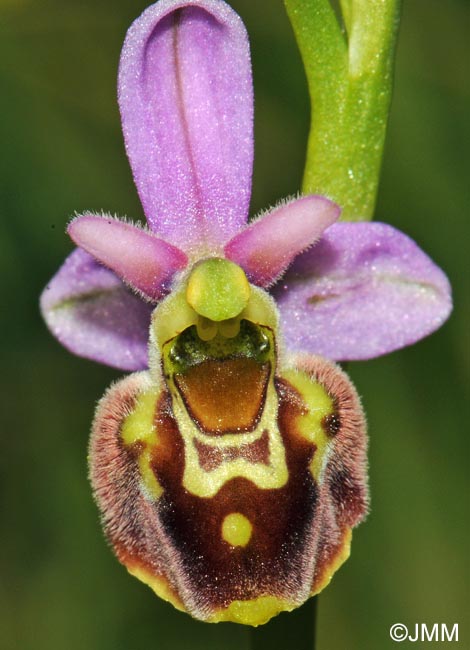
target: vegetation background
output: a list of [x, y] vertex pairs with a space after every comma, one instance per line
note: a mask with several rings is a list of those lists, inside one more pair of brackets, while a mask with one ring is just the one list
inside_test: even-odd
[[[0, 186], [1, 204], [0, 275], [2, 282], [2, 350], [1, 517], [0, 648], [7, 650], [244, 650], [250, 646], [248, 629], [228, 624], [213, 626], [197, 623], [158, 599], [119, 565], [104, 542], [87, 479], [86, 455], [88, 433], [96, 401], [119, 373], [70, 355], [49, 335], [38, 313], [38, 294], [72, 247], [63, 230], [75, 211], [103, 209], [136, 219], [143, 217], [123, 147], [115, 94], [117, 64], [126, 29], [148, 4], [145, 0], [0, 0]], [[455, 290], [455, 311], [450, 321], [437, 333], [415, 346], [370, 362], [350, 364], [349, 370], [361, 393], [369, 420], [372, 512], [354, 536], [352, 556], [318, 600], [318, 650], [380, 650], [394, 647], [388, 632], [394, 622], [460, 624], [460, 647], [470, 647], [470, 629], [465, 618], [469, 601], [468, 432], [465, 427], [464, 385], [468, 380], [469, 297], [463, 286], [468, 273], [469, 139], [469, 48], [470, 5], [467, 0], [405, 0], [397, 57], [396, 84], [376, 217], [408, 232], [447, 271]], [[256, 105], [256, 154], [252, 213], [299, 189], [310, 111], [302, 66], [281, 0], [231, 0], [247, 25], [252, 44]], [[288, 646], [297, 649], [294, 632]]]

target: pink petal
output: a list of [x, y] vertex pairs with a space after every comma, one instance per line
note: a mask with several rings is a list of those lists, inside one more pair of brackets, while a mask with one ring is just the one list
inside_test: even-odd
[[449, 316], [452, 307], [450, 286], [446, 276], [410, 238], [388, 225], [379, 223], [338, 223], [330, 227], [316, 246], [297, 258], [284, 277], [273, 290], [280, 312], [286, 343], [290, 348], [316, 353], [335, 360], [370, 359], [411, 344], [436, 330]]
[[73, 220], [68, 227], [68, 233], [75, 243], [116, 273], [120, 278], [152, 300], [157, 300], [169, 290], [171, 281], [175, 273], [187, 265], [188, 260], [185, 254], [174, 246], [158, 238], [154, 235], [129, 223], [123, 222], [108, 216], [83, 215]]
[[266, 287], [272, 284], [285, 270], [297, 255], [317, 241], [325, 229], [339, 218], [340, 208], [330, 200], [319, 196], [307, 196], [279, 206], [251, 224], [230, 240], [224, 250], [226, 257], [242, 266], [251, 281], [259, 286]]
[[102, 266], [84, 251], [77, 249], [70, 255], [42, 293], [40, 301], [41, 312], [52, 334], [68, 349], [75, 354], [127, 371], [141, 370], [147, 367], [147, 345], [152, 307], [135, 295], [119, 280], [115, 274]]
[[219, 246], [238, 230], [246, 220], [250, 196], [253, 149], [252, 123], [253, 117], [252, 85], [248, 39], [242, 22], [229, 6], [219, 0], [161, 0], [145, 11], [130, 28], [122, 52], [119, 75], [119, 99], [126, 147], [143, 207], [151, 228], [163, 238], [187, 250], [196, 250], [206, 243], [206, 250]]

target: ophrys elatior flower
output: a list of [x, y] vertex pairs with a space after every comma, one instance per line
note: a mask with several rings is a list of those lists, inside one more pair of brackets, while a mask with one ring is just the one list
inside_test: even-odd
[[286, 202], [247, 225], [253, 153], [251, 75], [247, 35], [238, 16], [220, 0], [159, 0], [131, 26], [124, 46], [119, 73], [119, 101], [127, 150], [149, 229], [104, 215], [85, 214], [71, 221], [68, 232], [78, 246], [43, 293], [42, 310], [51, 330], [71, 351], [125, 370], [139, 371], [112, 386], [98, 406], [90, 445], [90, 475], [107, 535], [120, 561], [158, 594], [205, 622], [228, 620], [257, 625], [281, 611], [292, 609], [323, 588], [348, 555], [352, 528], [361, 521], [367, 510], [365, 419], [355, 390], [346, 375], [329, 360], [366, 359], [411, 343], [439, 327], [451, 310], [447, 278], [409, 238], [381, 223], [336, 223], [341, 210], [325, 197], [307, 196]]

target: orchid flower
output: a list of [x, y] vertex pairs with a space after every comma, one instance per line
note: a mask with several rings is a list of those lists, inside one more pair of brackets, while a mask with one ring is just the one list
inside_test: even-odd
[[349, 554], [351, 531], [365, 516], [368, 505], [365, 420], [357, 393], [347, 376], [333, 361], [372, 358], [415, 342], [440, 326], [451, 311], [450, 287], [444, 274], [406, 235], [383, 223], [338, 223], [341, 209], [326, 197], [309, 195], [287, 200], [247, 224], [253, 159], [253, 97], [248, 38], [240, 18], [221, 0], [161, 0], [147, 9], [129, 29], [121, 56], [118, 92], [126, 148], [147, 222], [147, 228], [106, 215], [84, 214], [71, 221], [67, 232], [78, 246], [49, 284], [41, 298], [42, 313], [53, 334], [73, 353], [128, 371], [137, 371], [112, 386], [97, 407], [90, 447], [90, 477], [107, 536], [120, 562], [164, 599], [198, 619], [213, 622], [228, 620], [253, 625], [264, 623], [280, 611], [291, 610], [322, 589]]

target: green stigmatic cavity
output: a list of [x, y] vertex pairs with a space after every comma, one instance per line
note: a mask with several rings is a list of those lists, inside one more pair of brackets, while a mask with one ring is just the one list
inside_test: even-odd
[[189, 278], [186, 291], [186, 299], [189, 304], [199, 315], [214, 321], [218, 322], [234, 318], [240, 314], [247, 305], [250, 297], [250, 286], [243, 269], [231, 261], [220, 258], [213, 258], [204, 261], [195, 267]]

